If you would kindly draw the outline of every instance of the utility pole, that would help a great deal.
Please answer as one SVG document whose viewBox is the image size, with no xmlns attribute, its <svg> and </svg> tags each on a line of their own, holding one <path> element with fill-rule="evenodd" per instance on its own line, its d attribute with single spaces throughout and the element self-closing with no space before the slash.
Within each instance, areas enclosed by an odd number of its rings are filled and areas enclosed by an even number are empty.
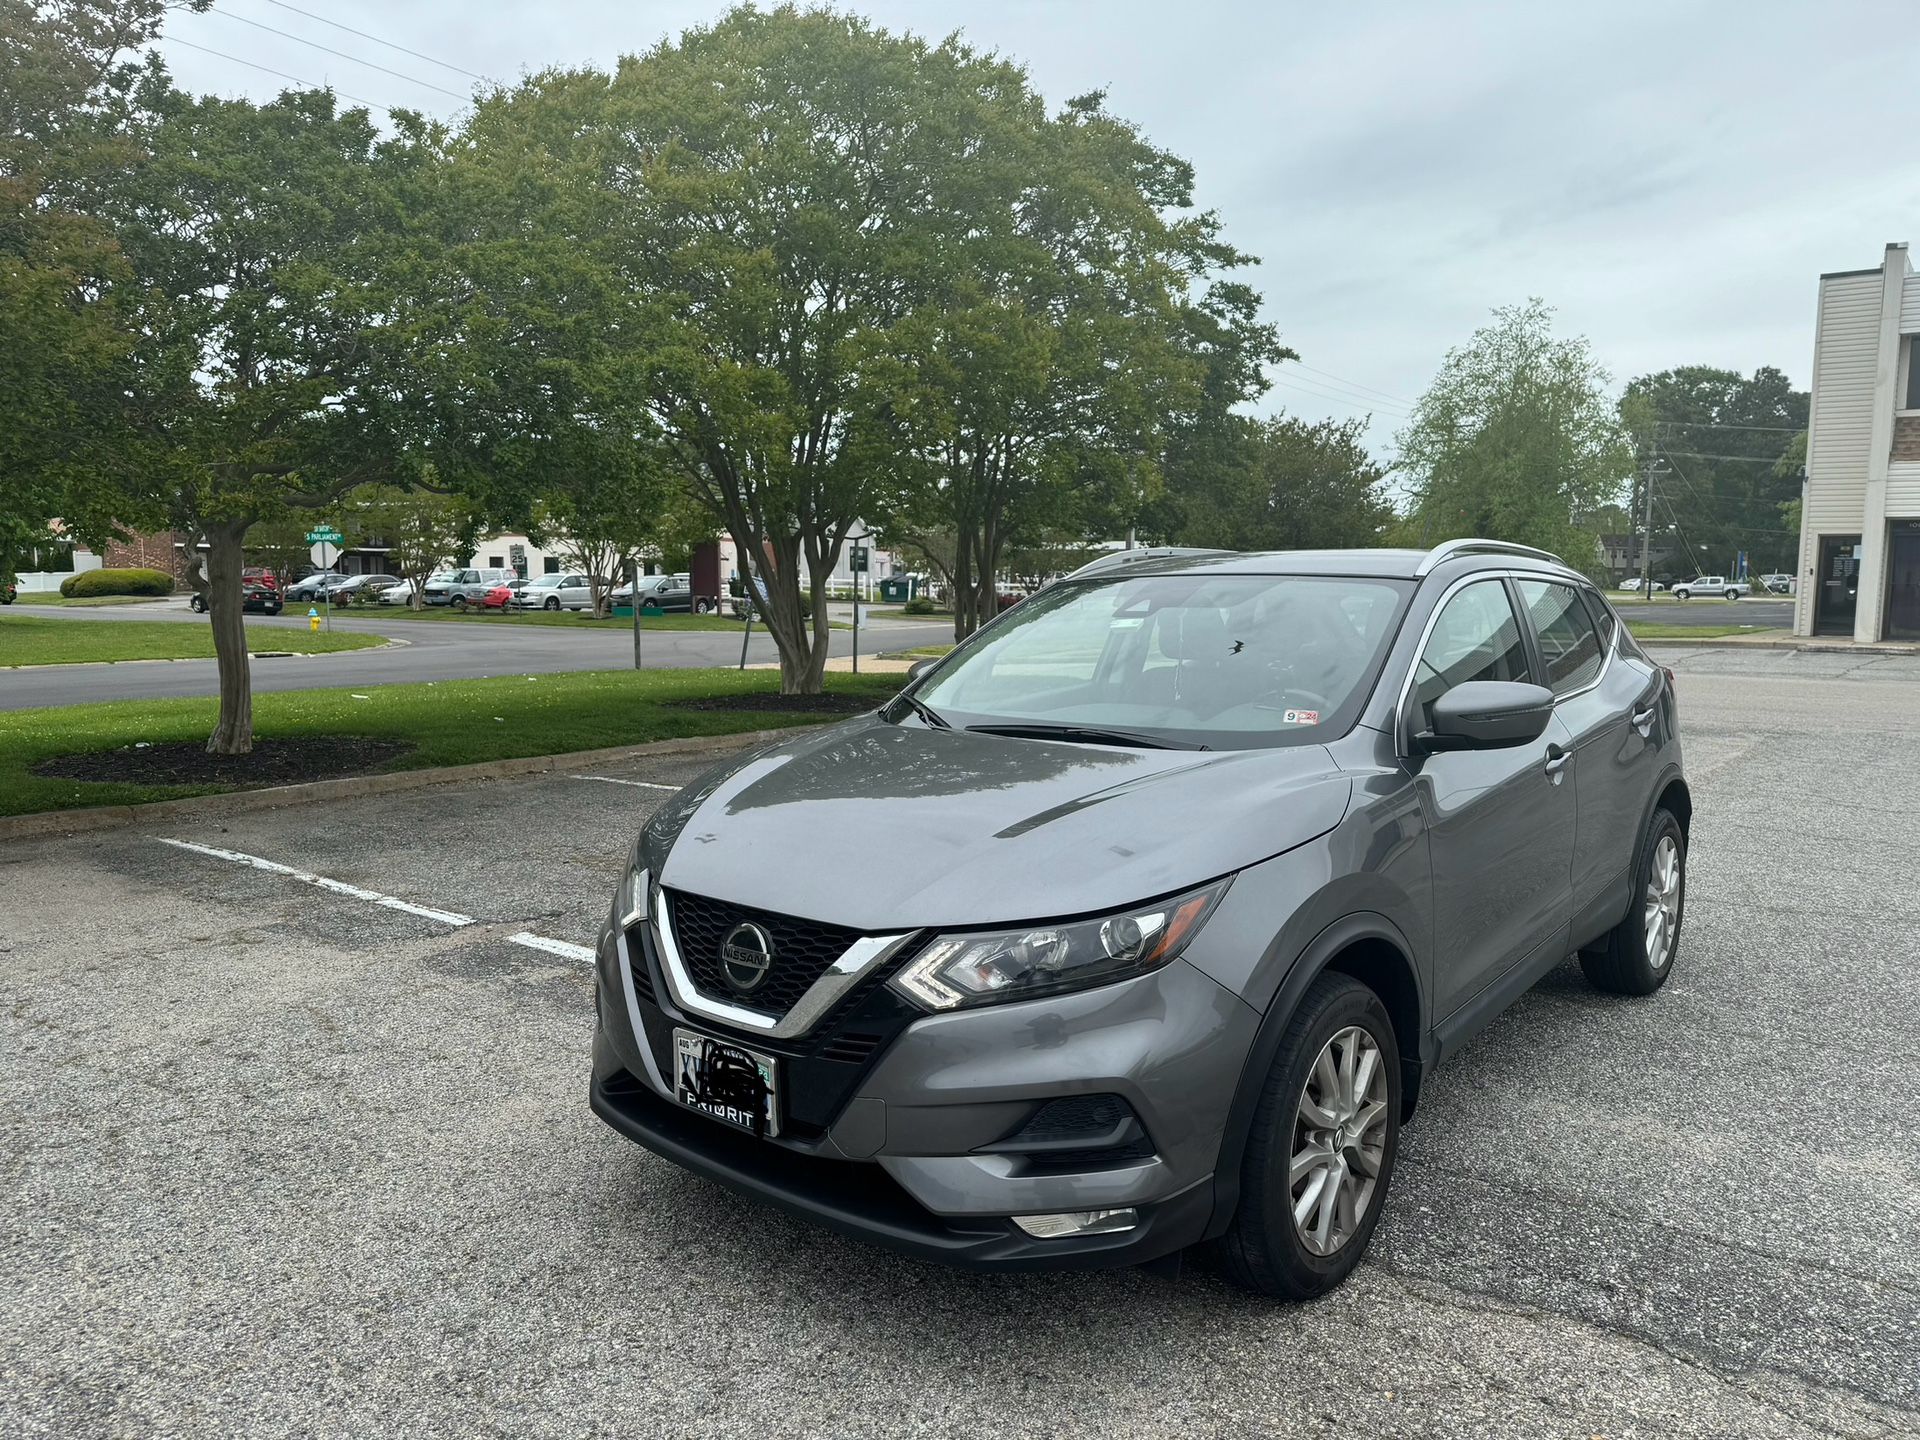
<svg viewBox="0 0 1920 1440">
<path fill-rule="evenodd" d="M 628 569 L 631 587 L 634 667 L 636 671 L 643 668 L 641 597 L 641 565 L 637 556 L 629 561 Z"/>
<path fill-rule="evenodd" d="M 1641 597 L 1644 603 L 1652 603 L 1651 574 L 1651 545 L 1653 485 L 1659 462 L 1651 453 L 1648 459 L 1644 481 L 1645 498 L 1644 503 L 1644 526 L 1641 543 L 1642 554 Z"/>
</svg>

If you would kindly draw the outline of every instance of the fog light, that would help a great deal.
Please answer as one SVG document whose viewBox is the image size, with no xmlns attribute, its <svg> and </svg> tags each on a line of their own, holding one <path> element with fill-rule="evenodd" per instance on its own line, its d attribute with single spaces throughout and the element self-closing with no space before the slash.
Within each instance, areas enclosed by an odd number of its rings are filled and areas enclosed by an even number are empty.
<svg viewBox="0 0 1920 1440">
<path fill-rule="evenodd" d="M 1016 1224 L 1034 1238 L 1049 1239 L 1073 1236 L 1122 1232 L 1134 1228 L 1137 1222 L 1136 1209 L 1125 1208 L 1012 1217 Z"/>
</svg>

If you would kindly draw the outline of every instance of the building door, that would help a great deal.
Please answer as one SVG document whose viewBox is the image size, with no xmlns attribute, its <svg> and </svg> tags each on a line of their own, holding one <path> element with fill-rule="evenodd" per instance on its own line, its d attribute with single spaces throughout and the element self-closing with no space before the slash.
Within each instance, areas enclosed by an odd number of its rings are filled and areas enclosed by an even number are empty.
<svg viewBox="0 0 1920 1440">
<path fill-rule="evenodd" d="M 1903 640 L 1920 640 L 1920 521 L 1895 523 L 1890 533 L 1889 578 L 1886 617 L 1886 638 Z"/>
<path fill-rule="evenodd" d="M 1822 536 L 1820 543 L 1814 634 L 1851 636 L 1854 630 L 1862 536 Z"/>
</svg>

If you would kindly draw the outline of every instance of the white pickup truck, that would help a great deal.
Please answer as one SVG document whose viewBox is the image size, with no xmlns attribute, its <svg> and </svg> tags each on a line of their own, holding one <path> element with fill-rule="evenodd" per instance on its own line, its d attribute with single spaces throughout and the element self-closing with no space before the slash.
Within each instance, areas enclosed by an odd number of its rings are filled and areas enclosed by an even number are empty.
<svg viewBox="0 0 1920 1440">
<path fill-rule="evenodd" d="M 1729 600 L 1737 599 L 1744 588 L 1739 582 L 1729 581 L 1725 576 L 1701 576 L 1689 581 L 1682 581 L 1673 585 L 1671 592 L 1676 600 L 1684 601 L 1697 595 L 1717 595 Z"/>
</svg>

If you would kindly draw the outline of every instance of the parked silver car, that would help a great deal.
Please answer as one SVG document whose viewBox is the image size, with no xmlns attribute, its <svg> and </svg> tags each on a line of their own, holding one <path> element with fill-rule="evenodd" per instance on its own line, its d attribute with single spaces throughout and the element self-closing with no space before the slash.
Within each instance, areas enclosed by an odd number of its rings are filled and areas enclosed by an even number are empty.
<svg viewBox="0 0 1920 1440">
<path fill-rule="evenodd" d="M 922 1259 L 1006 1269 L 1130 1265 L 1212 1240 L 1230 1277 L 1259 1292 L 1304 1299 L 1335 1286 L 1360 1260 L 1388 1198 L 1400 1134 L 1429 1075 L 1570 953 L 1600 991 L 1647 996 L 1671 974 L 1681 927 L 1691 814 L 1671 674 L 1648 657 L 1586 577 L 1541 551 L 1459 539 L 1433 549 L 1253 554 L 1136 551 L 1103 558 L 998 617 L 876 712 L 740 754 L 659 807 L 639 834 L 598 943 L 591 1106 L 620 1133 L 721 1184 Z M 1632 1019 L 1622 1008 L 1571 1006 L 1550 1039 L 1579 1044 Z M 857 813 L 862 852 L 853 868 L 794 863 Z"/>
<path fill-rule="evenodd" d="M 517 591 L 514 604 L 517 609 L 568 610 L 577 611 L 589 609 L 593 605 L 590 581 L 588 575 L 576 573 L 544 575 L 530 579 Z"/>
</svg>

